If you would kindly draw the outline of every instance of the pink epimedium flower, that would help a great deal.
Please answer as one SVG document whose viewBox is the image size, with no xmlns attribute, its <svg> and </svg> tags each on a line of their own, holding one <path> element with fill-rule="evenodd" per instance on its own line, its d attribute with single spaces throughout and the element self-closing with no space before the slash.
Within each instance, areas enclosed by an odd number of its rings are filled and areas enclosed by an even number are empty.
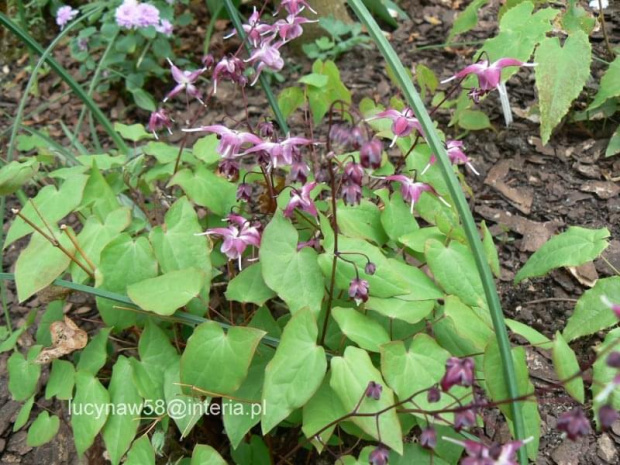
<svg viewBox="0 0 620 465">
<path fill-rule="evenodd" d="M 247 144 L 261 144 L 262 140 L 253 134 L 229 129 L 227 127 L 220 125 L 211 125 L 188 129 L 183 129 L 184 132 L 197 132 L 202 131 L 217 134 L 220 138 L 220 142 L 216 150 L 223 159 L 230 159 L 239 155 L 240 148 Z"/>
<path fill-rule="evenodd" d="M 248 19 L 248 23 L 242 25 L 243 28 L 248 39 L 254 48 L 257 48 L 261 42 L 262 35 L 271 31 L 271 26 L 260 21 L 260 15 L 255 6 L 252 14 Z M 223 37 L 227 39 L 236 35 L 238 31 L 234 30 L 229 34 Z"/>
<path fill-rule="evenodd" d="M 575 441 L 580 437 L 588 435 L 590 432 L 590 425 L 588 419 L 582 409 L 577 407 L 572 410 L 561 415 L 557 421 L 557 429 L 565 433 L 569 440 Z"/>
<path fill-rule="evenodd" d="M 295 209 L 299 209 L 308 213 L 315 218 L 319 214 L 313 200 L 310 196 L 311 191 L 317 186 L 317 182 L 313 181 L 304 185 L 301 190 L 301 192 L 294 190 L 291 193 L 291 198 L 287 206 L 284 211 L 284 217 L 291 217 Z"/>
<path fill-rule="evenodd" d="M 245 152 L 244 155 L 250 153 L 263 151 L 270 156 L 273 168 L 276 168 L 281 165 L 291 165 L 295 154 L 296 148 L 301 145 L 308 145 L 313 142 L 309 139 L 298 137 L 288 137 L 288 138 L 278 142 L 263 141 L 259 143 Z"/>
<path fill-rule="evenodd" d="M 420 182 L 415 182 L 409 177 L 402 175 L 392 175 L 385 178 L 390 181 L 396 181 L 401 183 L 401 193 L 405 202 L 410 203 L 410 210 L 412 214 L 414 206 L 424 192 L 428 192 L 437 195 L 436 191 L 428 184 Z"/>
<path fill-rule="evenodd" d="M 317 14 L 316 10 L 313 10 L 306 0 L 282 0 L 279 6 L 274 15 L 278 14 L 282 8 L 285 8 L 289 15 L 296 15 L 301 12 L 307 7 L 312 13 Z"/>
<path fill-rule="evenodd" d="M 162 19 L 160 24 L 155 26 L 156 31 L 165 35 L 169 37 L 172 36 L 173 32 L 173 25 L 168 20 L 164 19 Z"/>
<path fill-rule="evenodd" d="M 241 263 L 241 257 L 248 246 L 260 247 L 261 236 L 257 226 L 251 224 L 250 221 L 239 215 L 231 214 L 226 218 L 230 225 L 225 228 L 212 228 L 203 233 L 196 234 L 199 235 L 215 235 L 224 238 L 221 248 L 221 252 L 225 254 L 231 260 L 237 259 Z"/>
<path fill-rule="evenodd" d="M 171 129 L 172 125 L 172 119 L 167 115 L 166 111 L 162 107 L 156 111 L 151 113 L 148 124 L 147 129 L 152 132 L 156 139 L 158 138 L 156 131 L 157 131 L 165 127 L 171 135 L 172 133 Z"/>
<path fill-rule="evenodd" d="M 244 87 L 247 83 L 247 79 L 244 75 L 245 65 L 242 60 L 234 56 L 228 56 L 219 61 L 215 66 L 212 76 L 213 86 L 213 93 L 215 94 L 217 90 L 217 85 L 220 80 L 224 79 L 228 79 Z"/>
<path fill-rule="evenodd" d="M 382 385 L 373 381 L 370 381 L 367 387 L 365 392 L 365 396 L 369 398 L 373 398 L 375 400 L 379 400 L 381 396 L 383 387 Z"/>
<path fill-rule="evenodd" d="M 479 442 L 470 440 L 461 441 L 450 437 L 444 437 L 443 439 L 458 445 L 464 447 L 467 456 L 462 459 L 460 465 L 518 465 L 518 459 L 516 453 L 519 449 L 532 440 L 534 438 L 531 437 L 523 441 L 510 441 L 503 445 L 495 444 L 488 446 Z"/>
<path fill-rule="evenodd" d="M 464 358 L 452 357 L 446 361 L 446 371 L 440 383 L 443 391 L 445 392 L 455 385 L 467 387 L 472 386 L 474 379 L 474 362 L 472 358 L 468 357 Z"/>
<path fill-rule="evenodd" d="M 203 72 L 206 71 L 206 68 L 202 68 L 193 71 L 181 70 L 173 64 L 171 60 L 168 59 L 171 69 L 172 76 L 177 84 L 165 97 L 162 102 L 165 102 L 174 96 L 185 90 L 187 96 L 195 98 L 201 103 L 204 104 L 200 97 L 201 93 L 195 85 L 195 83 Z"/>
<path fill-rule="evenodd" d="M 369 297 L 368 290 L 369 292 L 369 285 L 368 281 L 358 278 L 354 278 L 350 283 L 348 293 L 351 298 L 359 305 L 363 302 L 367 301 Z"/>
<path fill-rule="evenodd" d="M 285 19 L 277 20 L 270 28 L 271 32 L 280 36 L 283 44 L 301 36 L 303 32 L 302 24 L 319 22 L 316 20 L 311 20 L 302 16 L 288 15 Z"/>
<path fill-rule="evenodd" d="M 283 44 L 282 42 L 277 42 L 272 45 L 270 40 L 266 40 L 261 44 L 259 48 L 255 49 L 249 58 L 244 62 L 249 62 L 256 66 L 254 79 L 251 85 L 255 84 L 259 78 L 262 71 L 266 68 L 276 71 L 280 71 L 284 65 L 284 61 L 280 54 L 279 49 Z"/>
<path fill-rule="evenodd" d="M 477 176 L 480 173 L 474 168 L 466 154 L 464 153 L 463 146 L 463 141 L 457 141 L 453 140 L 447 142 L 447 154 L 449 159 L 452 164 L 457 165 L 462 164 L 468 166 Z M 436 163 L 437 159 L 435 154 L 432 154 L 427 165 L 421 173 L 423 176 L 429 168 Z"/>
<path fill-rule="evenodd" d="M 394 137 L 390 145 L 391 148 L 396 142 L 399 137 L 405 137 L 411 134 L 415 129 L 422 135 L 424 135 L 422 128 L 412 109 L 407 107 L 400 111 L 393 109 L 386 110 L 378 113 L 367 121 L 370 121 L 376 119 L 386 118 L 392 120 L 392 130 Z"/>
<path fill-rule="evenodd" d="M 58 26 L 60 26 L 61 30 L 71 21 L 79 14 L 79 11 L 69 6 L 62 6 L 57 10 L 56 17 L 56 22 Z"/>
<path fill-rule="evenodd" d="M 479 87 L 471 90 L 470 96 L 477 104 L 480 98 L 495 89 L 499 92 L 506 124 L 508 126 L 512 121 L 512 115 L 506 89 L 505 84 L 501 82 L 501 74 L 503 69 L 507 67 L 519 67 L 523 66 L 530 67 L 537 65 L 534 63 L 526 63 L 516 59 L 510 58 L 502 58 L 489 65 L 489 60 L 483 60 L 468 66 L 453 76 L 441 82 L 446 83 L 456 79 L 462 79 L 472 74 L 477 75 Z"/>
</svg>

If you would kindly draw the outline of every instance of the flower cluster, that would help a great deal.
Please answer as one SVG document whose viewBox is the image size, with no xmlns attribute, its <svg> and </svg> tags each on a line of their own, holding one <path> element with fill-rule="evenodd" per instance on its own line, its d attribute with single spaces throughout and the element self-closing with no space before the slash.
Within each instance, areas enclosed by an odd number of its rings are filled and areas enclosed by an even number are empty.
<svg viewBox="0 0 620 465">
<path fill-rule="evenodd" d="M 137 2 L 139 0 L 124 0 L 122 4 L 116 9 L 115 15 L 116 23 L 121 27 L 127 29 L 139 29 L 153 26 L 159 32 L 168 36 L 172 35 L 173 27 L 169 20 L 160 18 L 160 12 L 158 8 L 148 3 Z"/>
<path fill-rule="evenodd" d="M 56 17 L 56 22 L 58 26 L 62 29 L 79 14 L 79 11 L 69 6 L 62 6 L 57 10 Z"/>
</svg>

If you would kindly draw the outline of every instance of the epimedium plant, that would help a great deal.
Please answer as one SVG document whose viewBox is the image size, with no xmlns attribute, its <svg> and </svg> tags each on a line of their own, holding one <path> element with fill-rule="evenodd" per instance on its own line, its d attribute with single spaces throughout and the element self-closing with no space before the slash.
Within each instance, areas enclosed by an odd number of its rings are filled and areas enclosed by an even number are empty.
<svg viewBox="0 0 620 465">
<path fill-rule="evenodd" d="M 202 113 L 180 128 L 188 133 L 179 148 L 164 142 L 166 132 L 181 126 L 170 119 L 164 103 L 153 112 L 147 126 L 115 124 L 116 132 L 134 147 L 132 151 L 77 156 L 58 169 L 48 156 L 24 157 L 0 169 L 0 194 L 9 195 L 28 183 L 46 179 L 48 184 L 18 210 L 7 233 L 4 248 L 29 235 L 29 243 L 17 258 L 14 277 L 20 302 L 53 285 L 93 294 L 104 327 L 91 337 L 63 312 L 63 296 L 47 304 L 37 328 L 36 343 L 25 355 L 15 349 L 18 338 L 34 322 L 36 310 L 20 328 L 8 332 L 0 351 L 14 350 L 8 363 L 10 393 L 24 403 L 13 428 L 27 426 L 43 365 L 51 367 L 44 397 L 70 402 L 71 424 L 77 453 L 84 455 L 100 433 L 112 463 L 153 464 L 173 431 L 193 449 L 187 463 L 226 463 L 222 455 L 239 464 L 282 463 L 310 450 L 333 455 L 341 463 L 449 463 L 481 461 L 508 464 L 536 456 L 541 427 L 534 388 L 528 378 L 524 347 L 509 347 L 496 295 L 484 273 L 488 268 L 498 274 L 499 263 L 492 236 L 484 224 L 474 225 L 456 179 L 476 174 L 460 142 L 450 140 L 434 126 L 393 53 L 360 1 L 350 2 L 399 79 L 405 101 L 395 95 L 385 107 L 365 98 L 356 106 L 333 61 L 317 60 L 309 73 L 274 99 L 275 124 L 267 114 L 231 125 L 196 126 Z M 284 64 L 279 49 L 302 32 L 305 1 L 287 0 L 279 5 L 288 18 L 268 23 L 260 10 L 241 26 L 229 1 L 225 4 L 249 54 L 205 58 L 201 67 L 170 67 L 174 82 L 165 99 L 198 99 L 205 109 L 217 97 L 217 82 L 232 81 L 242 96 L 265 68 L 278 72 Z M 512 332 L 533 345 L 551 351 L 558 378 L 578 405 L 586 401 L 582 367 L 567 342 L 615 325 L 620 314 L 618 277 L 602 279 L 581 298 L 565 330 L 551 339 L 516 321 L 506 321 Z M 597 257 L 607 246 L 608 231 L 574 227 L 551 240 L 533 255 L 514 280 L 532 279 L 559 267 L 580 265 Z M 616 329 L 608 334 L 593 365 L 593 405 L 599 427 L 608 427 L 618 416 Z M 500 408 L 516 439 L 500 446 L 486 443 L 473 434 L 489 409 Z M 478 97 L 499 86 L 502 65 L 519 66 L 529 58 L 506 57 L 495 66 L 475 64 L 455 76 L 475 73 Z M 29 425 L 28 442 L 34 446 L 50 441 L 59 428 L 59 414 L 43 412 Z M 220 415 L 229 444 L 198 445 L 204 415 Z M 578 407 L 562 417 L 557 425 L 571 440 L 587 433 L 591 424 Z M 303 134 L 292 133 L 283 119 L 298 111 L 304 115 Z M 122 340 L 137 341 L 137 351 L 121 355 L 113 349 Z M 38 145 L 32 137 L 22 137 L 22 149 Z M 190 147 L 187 143 L 192 132 L 205 134 Z M 210 74 L 211 84 L 206 90 L 200 80 Z M 59 223 L 72 212 L 78 220 Z M 355 449 L 356 439 L 369 446 Z"/>
</svg>

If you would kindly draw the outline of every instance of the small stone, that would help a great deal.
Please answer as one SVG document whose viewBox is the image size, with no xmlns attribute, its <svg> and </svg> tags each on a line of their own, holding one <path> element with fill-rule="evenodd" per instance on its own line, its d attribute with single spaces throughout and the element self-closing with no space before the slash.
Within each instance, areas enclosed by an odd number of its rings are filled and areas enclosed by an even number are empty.
<svg viewBox="0 0 620 465">
<path fill-rule="evenodd" d="M 27 445 L 27 431 L 20 431 L 10 437 L 7 446 L 7 450 L 13 452 L 20 454 L 22 456 L 24 455 L 33 449 L 32 447 Z"/>
<path fill-rule="evenodd" d="M 610 436 L 604 433 L 597 441 L 597 453 L 598 457 L 605 461 L 609 463 L 617 463 L 618 457 L 618 452 L 614 443 Z"/>
<path fill-rule="evenodd" d="M 584 438 L 579 439 L 581 440 L 575 441 L 566 440 L 552 452 L 551 456 L 554 462 L 559 465 L 579 465 L 579 460 L 581 456 L 583 447 Z"/>
</svg>

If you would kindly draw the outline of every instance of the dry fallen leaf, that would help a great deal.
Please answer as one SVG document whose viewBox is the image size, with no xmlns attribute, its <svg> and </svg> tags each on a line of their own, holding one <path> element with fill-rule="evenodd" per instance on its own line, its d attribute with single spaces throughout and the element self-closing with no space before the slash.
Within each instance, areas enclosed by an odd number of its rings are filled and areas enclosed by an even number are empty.
<svg viewBox="0 0 620 465">
<path fill-rule="evenodd" d="M 65 316 L 64 321 L 55 321 L 50 326 L 50 330 L 52 341 L 52 346 L 43 349 L 37 357 L 34 362 L 40 364 L 45 364 L 50 362 L 63 356 L 85 347 L 88 341 L 87 333 L 79 328 L 71 319 Z"/>
</svg>

